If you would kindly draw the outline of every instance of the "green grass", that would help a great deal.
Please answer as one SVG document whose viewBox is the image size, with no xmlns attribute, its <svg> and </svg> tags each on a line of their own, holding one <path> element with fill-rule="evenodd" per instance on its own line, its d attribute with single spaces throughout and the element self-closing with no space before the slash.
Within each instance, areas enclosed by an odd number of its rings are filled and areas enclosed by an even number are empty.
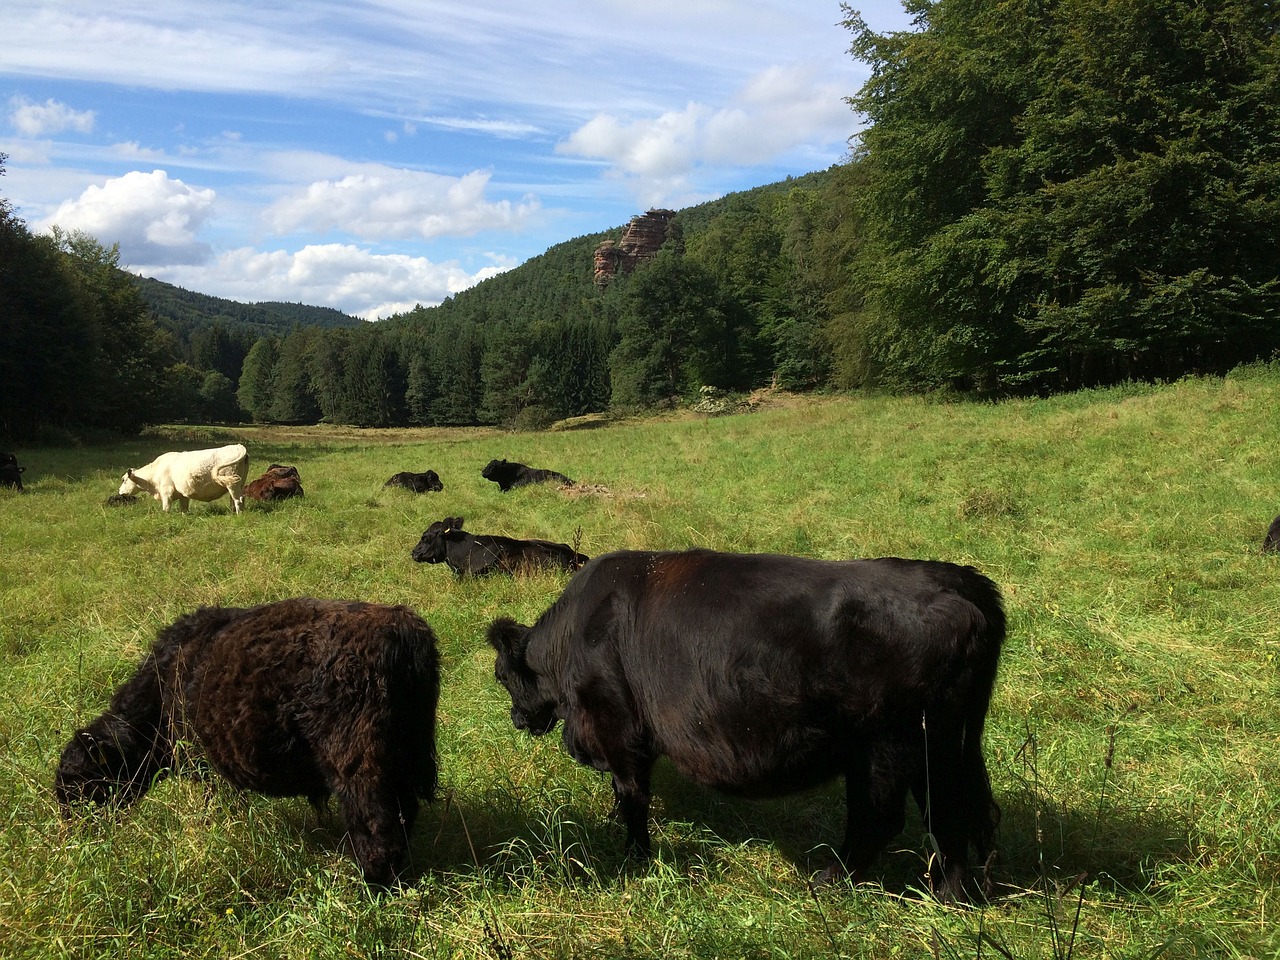
<svg viewBox="0 0 1280 960">
<path fill-rule="evenodd" d="M 507 435 L 491 431 L 171 428 L 120 445 L 20 450 L 29 490 L 0 496 L 0 957 L 1016 957 L 1274 957 L 1280 846 L 1280 560 L 1257 552 L 1268 522 L 1280 511 L 1280 373 L 1273 364 L 1227 377 L 992 405 L 890 398 L 811 399 L 731 417 L 628 422 L 590 431 Z M 841 839 L 843 798 L 838 785 L 775 802 L 735 802 L 683 782 L 663 763 L 655 773 L 654 863 L 626 862 L 607 778 L 572 763 L 553 736 L 538 741 L 512 730 L 483 632 L 495 615 L 531 620 L 561 592 L 561 575 L 464 581 L 408 557 L 423 528 L 449 514 L 478 531 L 573 541 L 589 555 L 624 547 L 790 552 L 829 558 L 892 554 L 975 563 L 1004 587 L 1011 629 L 986 735 L 994 790 L 1003 810 L 997 896 L 983 908 L 949 908 L 920 897 L 924 829 L 914 815 L 872 884 L 811 890 L 806 880 Z M 386 896 L 371 896 L 342 845 L 337 817 L 318 819 L 304 800 L 271 800 L 185 777 L 166 781 L 125 815 L 94 815 L 64 825 L 51 794 L 52 771 L 70 732 L 99 713 L 161 627 L 201 603 L 252 604 L 299 594 L 411 604 L 440 635 L 445 669 L 440 714 L 442 800 L 424 809 L 413 839 L 411 882 Z M 226 500 L 166 516 L 151 501 L 122 509 L 103 506 L 122 472 L 165 449 L 208 445 L 235 436 L 249 444 L 254 476 L 272 460 L 299 466 L 307 498 L 231 515 Z M 574 498 L 543 487 L 502 494 L 478 472 L 495 455 L 560 470 L 608 491 Z M 394 471 L 430 469 L 442 474 L 444 493 L 418 496 L 380 486 Z"/>
</svg>

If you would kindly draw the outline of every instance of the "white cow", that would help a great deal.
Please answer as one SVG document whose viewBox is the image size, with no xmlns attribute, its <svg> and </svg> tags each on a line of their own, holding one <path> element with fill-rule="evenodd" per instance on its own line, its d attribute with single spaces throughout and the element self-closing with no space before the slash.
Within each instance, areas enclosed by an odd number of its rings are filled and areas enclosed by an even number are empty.
<svg viewBox="0 0 1280 960">
<path fill-rule="evenodd" d="M 218 448 L 164 453 L 142 468 L 127 470 L 119 489 L 121 496 L 142 491 L 159 500 L 164 511 L 168 511 L 172 502 L 176 502 L 181 511 L 186 512 L 190 499 L 213 502 L 227 492 L 231 498 L 235 513 L 241 512 L 248 461 L 247 448 L 239 443 Z"/>
</svg>

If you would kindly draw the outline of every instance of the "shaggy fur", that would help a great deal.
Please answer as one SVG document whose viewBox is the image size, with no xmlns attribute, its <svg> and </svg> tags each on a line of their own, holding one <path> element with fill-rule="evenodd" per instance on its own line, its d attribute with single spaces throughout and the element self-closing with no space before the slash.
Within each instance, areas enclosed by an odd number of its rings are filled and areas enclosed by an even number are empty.
<svg viewBox="0 0 1280 960">
<path fill-rule="evenodd" d="M 1272 522 L 1265 537 L 1261 548 L 1263 553 L 1272 552 L 1280 552 L 1280 516 L 1277 516 Z"/>
<path fill-rule="evenodd" d="M 421 473 L 401 472 L 395 474 L 385 482 L 384 487 L 401 487 L 415 493 L 436 492 L 444 491 L 443 485 L 437 473 L 432 469 Z"/>
<path fill-rule="evenodd" d="M 569 545 L 539 539 L 523 540 L 497 535 L 475 535 L 463 530 L 463 517 L 454 517 L 434 522 L 429 526 L 411 552 L 414 561 L 429 563 L 445 563 L 459 576 L 488 574 L 497 572 L 514 573 L 523 568 L 544 567 L 567 570 L 578 570 L 590 558 L 573 550 Z"/>
<path fill-rule="evenodd" d="M 330 794 L 337 797 L 356 858 L 370 884 L 387 885 L 402 861 L 421 797 L 431 799 L 437 786 L 435 724 L 440 675 L 435 638 L 429 626 L 407 607 L 299 598 L 248 608 L 202 607 L 163 630 L 135 675 L 117 690 L 107 711 L 73 736 L 61 755 L 54 792 L 66 816 L 76 801 L 127 805 L 139 799 L 175 765 L 175 743 L 194 744 L 210 766 L 235 786 L 273 796 L 304 795 L 319 808 Z"/>
<path fill-rule="evenodd" d="M 0 487 L 14 488 L 20 491 L 24 490 L 21 475 L 27 469 L 23 466 L 18 466 L 16 455 L 10 452 L 2 452 L 0 456 Z"/>
<path fill-rule="evenodd" d="M 499 485 L 501 492 L 507 492 L 514 488 L 544 482 L 554 482 L 564 485 L 571 485 L 575 482 L 563 474 L 551 470 L 529 467 L 523 464 L 495 459 L 490 461 L 482 471 L 482 477 Z"/>
<path fill-rule="evenodd" d="M 139 497 L 135 494 L 113 494 L 106 499 L 105 505 L 113 507 L 127 506 L 131 506 L 137 503 Z"/>
<path fill-rule="evenodd" d="M 191 499 L 210 502 L 226 494 L 230 495 L 235 513 L 240 513 L 243 505 L 243 493 L 248 464 L 248 450 L 240 443 L 203 450 L 164 453 L 142 468 L 127 470 L 117 493 L 124 495 L 145 492 L 160 502 L 163 510 L 167 512 L 171 503 L 177 502 L 180 511 L 186 512 Z"/>
<path fill-rule="evenodd" d="M 848 870 L 860 878 L 904 825 L 904 801 L 909 791 L 921 808 L 940 853 L 929 874 L 942 900 L 963 899 L 971 846 L 983 866 L 991 852 L 997 813 L 980 744 L 1006 626 L 998 588 L 974 569 L 941 562 L 886 559 L 835 562 L 771 555 L 740 555 L 694 550 L 686 552 L 620 552 L 599 557 L 577 573 L 557 602 L 529 628 L 503 617 L 492 624 L 487 637 L 497 652 L 495 675 L 511 696 L 514 727 L 541 736 L 563 720 L 563 746 L 579 763 L 610 773 L 630 851 L 649 855 L 650 772 L 658 756 L 666 755 L 683 777 L 743 797 L 788 794 L 843 776 L 846 784 L 846 837 L 827 879 Z"/>
<path fill-rule="evenodd" d="M 259 501 L 273 501 L 305 496 L 296 467 L 276 464 L 273 463 L 262 476 L 248 484 L 243 491 L 245 497 Z"/>
</svg>

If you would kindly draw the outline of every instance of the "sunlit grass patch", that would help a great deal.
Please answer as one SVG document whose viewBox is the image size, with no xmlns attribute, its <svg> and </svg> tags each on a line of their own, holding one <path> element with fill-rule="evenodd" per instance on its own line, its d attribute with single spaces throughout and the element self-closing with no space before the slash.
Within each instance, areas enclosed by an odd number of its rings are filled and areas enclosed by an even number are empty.
<svg viewBox="0 0 1280 960">
<path fill-rule="evenodd" d="M 26 494 L 0 493 L 0 837 L 0 953 L 6 957 L 169 956 L 686 957 L 1265 957 L 1280 949 L 1271 919 L 1280 855 L 1280 720 L 1273 708 L 1280 677 L 1280 560 L 1257 553 L 1266 526 L 1280 510 L 1280 462 L 1273 456 L 1280 381 L 1268 373 L 996 404 L 833 398 L 725 417 L 616 422 L 590 431 L 534 432 L 234 428 L 256 466 L 297 464 L 307 496 L 233 516 L 223 504 L 193 504 L 189 515 L 163 514 L 153 502 L 105 507 L 125 466 L 145 462 L 171 440 L 162 433 L 113 446 L 24 450 Z M 827 557 L 898 555 L 972 562 L 1003 586 L 1011 627 L 986 733 L 994 795 L 1003 808 L 993 902 L 978 908 L 942 907 L 921 895 L 928 843 L 915 813 L 867 884 L 809 887 L 844 828 L 840 785 L 772 802 L 734 801 L 686 783 L 660 763 L 653 807 L 654 862 L 640 866 L 625 858 L 608 778 L 573 763 L 554 734 L 537 740 L 513 729 L 484 632 L 497 615 L 531 623 L 562 591 L 569 575 L 547 572 L 466 579 L 408 556 L 429 522 L 460 514 L 471 530 L 567 542 L 592 556 L 615 549 L 704 547 Z M 98 715 L 161 627 L 202 603 L 251 604 L 303 595 L 404 603 L 423 614 L 440 638 L 443 674 L 440 721 L 441 798 L 421 811 L 405 886 L 375 897 L 344 847 L 339 817 L 318 818 L 304 800 L 255 797 L 189 778 L 169 779 L 128 812 L 62 821 L 52 797 L 53 766 L 72 730 Z M 553 468 L 609 492 L 573 496 L 551 486 L 501 493 L 479 473 L 491 457 Z M 437 470 L 446 490 L 417 496 L 381 486 L 394 471 Z"/>
</svg>

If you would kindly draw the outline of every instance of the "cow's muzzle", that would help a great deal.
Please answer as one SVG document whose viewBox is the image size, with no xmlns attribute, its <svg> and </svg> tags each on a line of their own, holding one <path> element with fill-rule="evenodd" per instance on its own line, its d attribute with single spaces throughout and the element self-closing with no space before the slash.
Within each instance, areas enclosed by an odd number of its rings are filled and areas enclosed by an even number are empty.
<svg viewBox="0 0 1280 960">
<path fill-rule="evenodd" d="M 531 716 L 513 707 L 511 714 L 512 722 L 516 729 L 524 730 L 535 736 L 541 736 L 551 731 L 557 723 L 557 716 L 552 712 L 545 715 Z"/>
</svg>

